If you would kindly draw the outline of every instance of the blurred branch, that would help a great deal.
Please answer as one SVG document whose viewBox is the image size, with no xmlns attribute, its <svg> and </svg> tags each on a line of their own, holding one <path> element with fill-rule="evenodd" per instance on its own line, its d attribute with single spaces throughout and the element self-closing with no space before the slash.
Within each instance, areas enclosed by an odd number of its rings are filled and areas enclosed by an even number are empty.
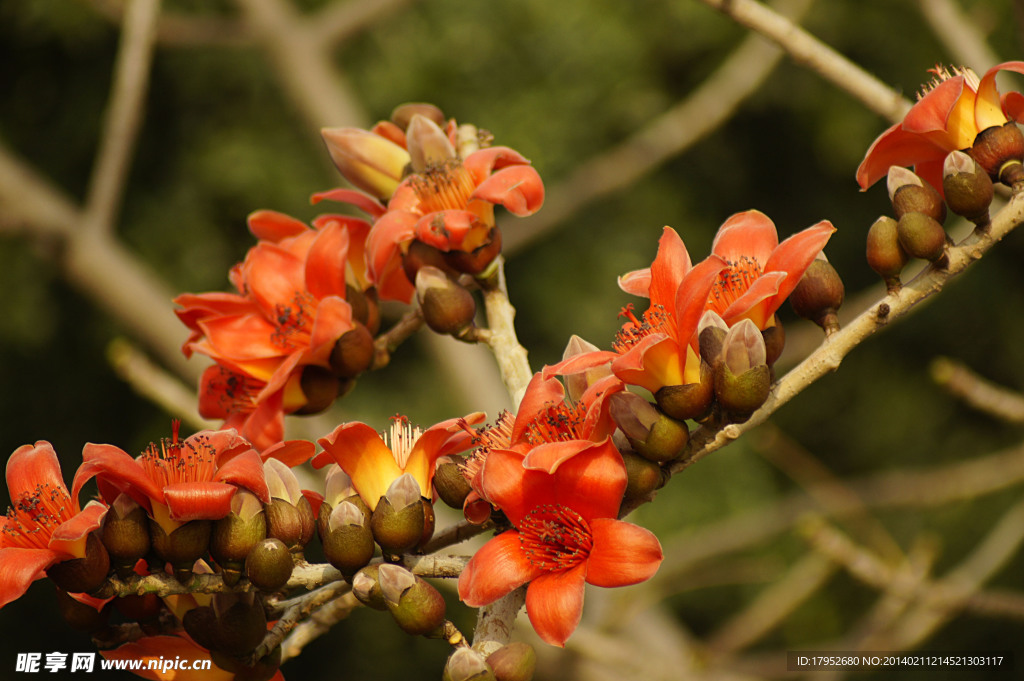
<svg viewBox="0 0 1024 681">
<path fill-rule="evenodd" d="M 917 0 L 922 15 L 946 48 L 961 65 L 970 67 L 981 73 L 1000 61 L 998 57 L 989 46 L 977 26 L 959 6 L 955 0 Z"/>
<path fill-rule="evenodd" d="M 160 17 L 156 27 L 156 41 L 161 44 L 176 47 L 190 47 L 206 45 L 223 46 L 240 46 L 252 44 L 252 35 L 237 19 L 205 16 L 191 16 L 176 12 L 165 12 Z M 112 23 L 121 25 L 131 3 L 127 0 L 85 0 L 94 10 Z"/>
<path fill-rule="evenodd" d="M 794 61 L 810 68 L 842 90 L 848 93 L 863 103 L 866 107 L 893 122 L 901 121 L 911 103 L 901 95 L 785 17 L 768 7 L 753 0 L 699 0 L 706 5 L 721 12 L 740 24 L 768 38 L 784 49 Z"/>
<path fill-rule="evenodd" d="M 90 177 L 90 183 L 83 212 L 83 229 L 111 232 L 115 226 L 133 151 L 143 117 L 153 51 L 156 26 L 160 11 L 160 0 L 134 0 L 127 8 L 118 52 L 114 68 L 114 77 L 98 151 Z"/>
<path fill-rule="evenodd" d="M 549 189 L 543 210 L 504 232 L 504 252 L 511 256 L 587 205 L 617 191 L 625 189 L 707 136 L 731 118 L 745 100 L 758 90 L 779 63 L 783 52 L 757 35 L 749 35 L 730 55 L 693 93 L 621 143 L 580 164 L 570 176 Z M 797 20 L 805 14 L 814 0 L 783 0 L 778 3 L 778 11 Z"/>
<path fill-rule="evenodd" d="M 324 7 L 310 18 L 311 37 L 317 44 L 326 47 L 342 42 L 361 30 L 410 4 L 418 0 L 335 0 Z"/>
<path fill-rule="evenodd" d="M 1024 397 L 1020 393 L 996 385 L 977 375 L 966 366 L 949 358 L 939 357 L 933 361 L 930 368 L 933 380 L 951 394 L 961 399 L 969 405 L 1007 423 L 1019 424 L 1024 423 Z"/>
</svg>

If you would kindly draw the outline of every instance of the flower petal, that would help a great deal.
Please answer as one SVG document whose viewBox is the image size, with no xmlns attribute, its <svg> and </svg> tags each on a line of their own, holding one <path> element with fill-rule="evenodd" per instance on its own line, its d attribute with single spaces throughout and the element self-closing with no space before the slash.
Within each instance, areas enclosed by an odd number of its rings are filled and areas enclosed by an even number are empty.
<svg viewBox="0 0 1024 681">
<path fill-rule="evenodd" d="M 315 467 L 319 468 L 333 460 L 348 474 L 352 481 L 352 485 L 371 509 L 375 508 L 379 500 L 386 492 L 391 483 L 402 473 L 391 451 L 376 431 L 368 425 L 358 422 L 341 424 L 329 435 L 317 441 L 325 451 L 313 459 Z"/>
<path fill-rule="evenodd" d="M 315 205 L 324 200 L 351 204 L 375 218 L 384 215 L 387 209 L 375 198 L 356 190 L 338 188 L 326 191 L 314 193 L 311 197 L 311 203 Z"/>
<path fill-rule="evenodd" d="M 763 329 L 771 315 L 767 313 L 787 276 L 785 272 L 766 272 L 756 279 L 745 292 L 719 313 L 723 320 L 730 326 L 745 318 L 751 319 L 759 329 Z"/>
<path fill-rule="evenodd" d="M 781 243 L 764 264 L 764 272 L 777 271 L 786 272 L 786 278 L 780 285 L 774 300 L 767 313 L 769 317 L 773 315 L 797 285 L 808 267 L 823 249 L 836 229 L 829 220 L 824 220 L 789 237 Z"/>
<path fill-rule="evenodd" d="M 588 562 L 586 582 L 601 587 L 618 587 L 645 581 L 655 574 L 663 559 L 662 548 L 656 536 L 648 530 L 630 523 L 610 518 L 595 518 L 590 524 L 593 544 Z"/>
<path fill-rule="evenodd" d="M 582 616 L 586 570 L 586 562 L 568 570 L 544 574 L 531 581 L 527 589 L 526 606 L 530 621 L 540 638 L 551 645 L 564 647 L 565 642 L 577 627 Z"/>
<path fill-rule="evenodd" d="M 692 268 L 683 279 L 673 297 L 667 304 L 674 310 L 676 339 L 679 346 L 696 345 L 696 332 L 701 317 L 708 303 L 708 299 L 721 271 L 727 267 L 727 261 L 719 255 L 713 254 Z M 686 355 L 682 355 L 681 369 L 685 368 Z"/>
<path fill-rule="evenodd" d="M 542 574 L 542 570 L 531 564 L 526 554 L 522 551 L 518 532 L 511 530 L 497 535 L 482 546 L 473 556 L 463 570 L 458 581 L 459 598 L 470 607 L 480 607 L 491 603 Z"/>
<path fill-rule="evenodd" d="M 307 291 L 317 299 L 333 296 L 345 298 L 346 292 L 346 267 L 350 239 L 348 231 L 338 222 L 330 222 L 318 232 L 306 256 L 304 277 Z"/>
<path fill-rule="evenodd" d="M 138 462 L 118 447 L 112 445 L 87 443 L 83 449 L 83 464 L 76 473 L 73 488 L 75 499 L 84 482 L 98 475 L 106 478 L 117 487 L 131 496 L 137 503 L 149 509 L 152 501 L 164 502 L 163 492 L 146 473 Z"/>
<path fill-rule="evenodd" d="M 722 224 L 717 233 L 712 246 L 712 252 L 730 263 L 738 263 L 743 256 L 751 258 L 763 265 L 778 244 L 777 230 L 772 220 L 765 214 L 757 210 L 749 210 L 732 215 Z"/>
<path fill-rule="evenodd" d="M 181 523 L 199 519 L 208 519 L 213 520 L 225 517 L 231 511 L 231 500 L 237 490 L 235 486 L 219 482 L 192 482 L 168 484 L 164 489 L 164 495 L 171 520 Z"/>
<path fill-rule="evenodd" d="M 258 210 L 248 214 L 247 223 L 250 231 L 257 239 L 277 243 L 286 238 L 297 236 L 309 230 L 308 226 L 299 220 L 286 214 L 271 210 Z"/>
<path fill-rule="evenodd" d="M 907 167 L 930 161 L 941 162 L 949 152 L 921 135 L 903 130 L 899 123 L 891 127 L 873 142 L 856 172 L 856 179 L 862 191 L 867 189 L 880 179 L 887 176 L 890 167 L 894 165 Z"/>
<path fill-rule="evenodd" d="M 650 269 L 650 285 L 647 295 L 650 299 L 650 306 L 662 306 L 667 310 L 672 310 L 681 281 L 690 272 L 692 264 L 687 249 L 676 231 L 666 226 L 660 239 L 658 251 Z"/>
<path fill-rule="evenodd" d="M 46 441 L 38 441 L 33 445 L 23 445 L 12 453 L 6 465 L 6 480 L 11 499 L 17 499 L 27 494 L 34 494 L 40 485 L 47 486 L 52 489 L 67 491 L 60 467 L 59 460 L 51 444 Z"/>
<path fill-rule="evenodd" d="M 515 216 L 528 216 L 540 209 L 544 201 L 544 187 L 539 174 L 532 166 L 519 165 L 501 169 L 482 182 L 471 194 L 470 199 L 481 199 L 504 207 Z"/>
<path fill-rule="evenodd" d="M 32 582 L 46 576 L 45 572 L 47 568 L 66 557 L 63 553 L 48 549 L 37 549 L 14 547 L 0 548 L 0 608 L 22 596 L 28 589 Z"/>
<path fill-rule="evenodd" d="M 1005 124 L 1007 116 L 1004 112 L 1000 95 L 996 86 L 996 74 L 1001 71 L 1011 71 L 1020 74 L 1024 74 L 1024 62 L 1014 61 L 1000 64 L 988 70 L 980 80 L 975 105 L 974 117 L 979 131 L 983 130 L 989 127 Z"/>
<path fill-rule="evenodd" d="M 545 377 L 541 371 L 533 375 L 523 394 L 513 426 L 510 440 L 514 444 L 521 440 L 527 427 L 540 413 L 553 403 L 561 402 L 564 397 L 564 389 L 560 381 L 553 376 Z"/>
<path fill-rule="evenodd" d="M 522 465 L 524 454 L 515 451 L 504 449 L 492 449 L 484 461 L 479 477 L 481 489 L 485 498 L 504 512 L 512 524 L 517 526 L 532 508 L 525 505 L 523 480 L 527 470 Z"/>
<path fill-rule="evenodd" d="M 50 549 L 80 558 L 85 557 L 85 537 L 91 532 L 100 528 L 108 509 L 106 505 L 94 500 L 88 503 L 84 509 L 54 529 L 48 545 Z"/>
<path fill-rule="evenodd" d="M 219 467 L 213 477 L 213 481 L 247 489 L 257 496 L 264 503 L 270 503 L 269 490 L 265 479 L 261 457 L 255 450 L 250 447 L 240 453 L 233 456 L 229 459 L 218 459 Z"/>
</svg>

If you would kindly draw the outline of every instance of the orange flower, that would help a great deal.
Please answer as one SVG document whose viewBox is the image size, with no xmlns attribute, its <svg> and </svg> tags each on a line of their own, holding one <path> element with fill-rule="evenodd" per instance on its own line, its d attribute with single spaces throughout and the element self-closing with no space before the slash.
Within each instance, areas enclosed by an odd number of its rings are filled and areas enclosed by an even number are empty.
<svg viewBox="0 0 1024 681">
<path fill-rule="evenodd" d="M 91 500 L 84 509 L 79 506 L 78 496 L 81 485 L 76 483 L 71 494 L 64 482 L 56 454 L 49 442 L 40 441 L 18 448 L 11 456 L 6 465 L 6 478 L 12 504 L 4 518 L 0 538 L 0 608 L 15 600 L 25 593 L 32 582 L 45 576 L 48 568 L 56 563 L 86 556 L 86 543 L 89 533 L 99 528 L 107 509 L 106 505 Z"/>
<path fill-rule="evenodd" d="M 942 164 L 948 152 L 972 148 L 979 133 L 991 127 L 1004 125 L 1009 121 L 1024 121 L 1024 95 L 1013 91 L 1001 97 L 995 83 L 996 73 L 1005 70 L 1024 74 L 1024 62 L 1016 61 L 1000 64 L 988 70 L 980 80 L 974 72 L 967 68 L 948 70 L 938 67 L 932 70 L 936 77 L 902 121 L 892 126 L 874 141 L 857 171 L 857 181 L 863 191 L 887 175 L 890 166 L 914 166 L 916 173 L 942 192 Z"/>
<path fill-rule="evenodd" d="M 450 419 L 423 430 L 410 426 L 406 417 L 395 417 L 387 440 L 365 423 L 353 422 L 340 425 L 329 435 L 317 441 L 325 450 L 314 457 L 312 463 L 315 468 L 321 468 L 331 463 L 337 463 L 350 478 L 353 487 L 368 506 L 373 509 L 392 483 L 403 474 L 409 473 L 417 482 L 422 496 L 429 499 L 432 495 L 431 486 L 437 459 L 442 456 L 459 452 L 470 446 L 472 435 L 460 427 L 459 422 L 474 424 L 483 421 L 484 413 L 476 412 L 460 419 Z"/>
</svg>

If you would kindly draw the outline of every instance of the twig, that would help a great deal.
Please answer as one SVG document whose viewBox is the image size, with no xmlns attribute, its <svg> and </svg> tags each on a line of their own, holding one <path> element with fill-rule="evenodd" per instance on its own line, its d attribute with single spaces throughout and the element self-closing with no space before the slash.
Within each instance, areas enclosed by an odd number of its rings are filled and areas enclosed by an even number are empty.
<svg viewBox="0 0 1024 681">
<path fill-rule="evenodd" d="M 481 524 L 476 524 L 463 520 L 436 533 L 423 548 L 423 554 L 431 554 L 441 549 L 460 543 L 494 528 L 494 524 L 491 520 Z"/>
<path fill-rule="evenodd" d="M 169 11 L 162 14 L 156 28 L 156 40 L 159 44 L 172 47 L 219 46 L 239 47 L 252 44 L 252 35 L 237 19 L 206 16 L 190 16 L 183 13 Z M 128 0 L 87 0 L 93 9 L 112 23 L 120 25 L 127 10 L 127 6 L 131 4 Z"/>
<path fill-rule="evenodd" d="M 320 45 L 328 47 L 341 43 L 359 31 L 417 0 L 349 0 L 345 2 L 330 2 L 309 19 L 310 37 Z"/>
<path fill-rule="evenodd" d="M 515 310 L 509 302 L 505 280 L 503 262 L 499 261 L 497 267 L 497 285 L 485 288 L 483 292 L 489 331 L 489 345 L 496 358 L 505 387 L 516 405 L 521 401 L 522 395 L 532 376 L 526 350 L 519 344 L 514 325 Z"/>
<path fill-rule="evenodd" d="M 933 361 L 930 368 L 933 380 L 942 387 L 971 406 L 1005 422 L 1017 424 L 1024 423 L 1024 396 L 1017 392 L 998 386 L 979 376 L 961 363 L 945 357 L 939 357 Z"/>
<path fill-rule="evenodd" d="M 112 92 L 106 113 L 99 151 L 95 159 L 84 209 L 83 229 L 113 231 L 130 163 L 131 156 L 143 116 L 157 22 L 160 12 L 161 0 L 135 0 L 126 8 L 120 45 L 116 60 Z"/>
<path fill-rule="evenodd" d="M 421 311 L 418 307 L 408 311 L 386 332 L 379 334 L 374 341 L 374 353 L 373 368 L 378 369 L 387 365 L 390 361 L 392 353 L 405 341 L 418 331 L 424 323 Z"/>
<path fill-rule="evenodd" d="M 515 619 L 525 603 L 526 595 L 526 587 L 522 586 L 500 599 L 480 609 L 474 631 L 472 647 L 486 657 L 510 641 Z"/>
<path fill-rule="evenodd" d="M 326 633 L 336 624 L 345 619 L 348 615 L 359 603 L 351 593 L 346 593 L 341 596 L 312 611 L 309 618 L 296 624 L 281 642 L 282 661 L 297 657 L 307 645 L 320 636 Z"/>
<path fill-rule="evenodd" d="M 962 10 L 954 0 L 917 0 L 922 15 L 938 38 L 960 64 L 982 72 L 999 62 L 999 58 L 989 46 L 977 26 Z"/>
<path fill-rule="evenodd" d="M 740 24 L 768 38 L 784 49 L 796 62 L 807 66 L 832 83 L 861 101 L 866 107 L 893 122 L 900 121 L 911 105 L 904 97 L 785 17 L 754 0 L 699 0 L 706 5 L 721 12 Z"/>
</svg>

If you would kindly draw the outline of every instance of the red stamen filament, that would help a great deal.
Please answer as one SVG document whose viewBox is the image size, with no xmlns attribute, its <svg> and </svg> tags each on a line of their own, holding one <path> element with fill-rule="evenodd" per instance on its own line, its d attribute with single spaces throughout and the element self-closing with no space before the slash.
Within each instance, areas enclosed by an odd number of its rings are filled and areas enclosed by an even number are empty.
<svg viewBox="0 0 1024 681">
<path fill-rule="evenodd" d="M 570 508 L 560 505 L 542 505 L 535 508 L 523 519 L 518 528 L 521 547 L 531 564 L 547 571 L 562 571 L 573 567 L 588 559 L 592 547 L 592 536 L 589 526 L 583 517 Z"/>
<path fill-rule="evenodd" d="M 620 316 L 630 320 L 622 326 L 612 343 L 613 349 L 621 355 L 634 346 L 647 336 L 653 333 L 663 333 L 670 336 L 674 336 L 674 330 L 672 322 L 673 316 L 660 305 L 656 305 L 651 307 L 643 313 L 642 320 L 637 318 L 633 312 L 633 307 L 631 303 L 620 311 Z"/>
<path fill-rule="evenodd" d="M 748 256 L 743 256 L 737 261 L 729 261 L 728 266 L 719 273 L 718 279 L 713 287 L 709 301 L 712 310 L 720 314 L 726 310 L 733 302 L 745 293 L 750 287 L 763 273 L 761 264 L 756 260 Z"/>
<path fill-rule="evenodd" d="M 538 414 L 528 426 L 524 435 L 527 442 L 533 445 L 538 445 L 544 443 L 585 439 L 580 429 L 586 417 L 586 410 L 583 404 L 574 404 L 563 401 L 558 403 L 551 404 Z"/>
<path fill-rule="evenodd" d="M 179 441 L 180 422 L 176 420 L 173 424 L 172 437 L 161 441 L 159 451 L 154 443 L 138 459 L 149 477 L 161 488 L 171 484 L 187 482 L 206 482 L 211 481 L 216 471 L 216 452 L 205 436 L 193 438 L 187 441 Z"/>
<path fill-rule="evenodd" d="M 514 415 L 505 409 L 499 415 L 494 424 L 479 431 L 473 430 L 463 418 L 459 420 L 458 425 L 464 430 L 473 435 L 473 444 L 476 448 L 459 466 L 460 470 L 467 479 L 472 482 L 483 467 L 484 462 L 492 449 L 507 449 L 511 444 Z"/>
<path fill-rule="evenodd" d="M 284 350 L 288 350 L 309 344 L 316 312 L 317 301 L 312 295 L 304 291 L 296 291 L 291 305 L 277 304 L 274 310 L 274 316 L 272 320 L 276 327 L 271 339 L 273 343 Z"/>
<path fill-rule="evenodd" d="M 40 484 L 30 493 L 24 493 L 19 499 L 13 500 L 13 506 L 8 509 L 0 541 L 0 546 L 39 549 L 46 549 L 55 529 L 74 516 L 74 505 L 68 491 L 62 488 L 54 488 L 47 484 Z"/>
</svg>

